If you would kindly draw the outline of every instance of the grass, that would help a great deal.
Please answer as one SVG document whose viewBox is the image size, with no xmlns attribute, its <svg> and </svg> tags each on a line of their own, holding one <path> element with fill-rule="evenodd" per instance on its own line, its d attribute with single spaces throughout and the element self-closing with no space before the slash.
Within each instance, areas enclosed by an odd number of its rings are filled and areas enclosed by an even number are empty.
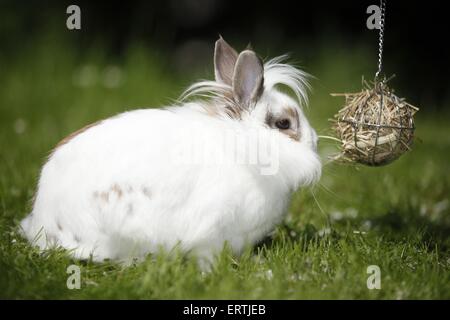
<svg viewBox="0 0 450 320">
<path fill-rule="evenodd" d="M 0 58 L 1 77 L 0 94 L 0 298 L 19 299 L 78 299 L 91 298 L 182 299 L 186 298 L 239 299 L 450 299 L 450 172 L 448 166 L 450 151 L 450 133 L 446 116 L 427 113 L 425 105 L 417 117 L 417 135 L 421 138 L 412 151 L 388 167 L 372 168 L 325 164 L 322 182 L 313 188 L 300 191 L 294 194 L 288 218 L 264 242 L 239 257 L 233 257 L 226 248 L 218 258 L 212 271 L 206 274 L 199 271 L 195 262 L 176 252 L 170 255 L 162 253 L 151 256 L 143 263 L 126 269 L 109 261 L 101 264 L 73 261 L 63 249 L 41 253 L 30 247 L 17 233 L 17 224 L 30 210 L 30 200 L 35 190 L 39 169 L 50 149 L 65 135 L 89 123 L 135 107 L 164 105 L 177 96 L 188 82 L 197 79 L 194 73 L 181 76 L 173 72 L 165 56 L 139 46 L 130 47 L 126 54 L 118 58 L 110 58 L 100 48 L 78 55 L 72 52 L 69 45 L 51 38 L 38 41 L 12 59 Z M 303 63 L 317 78 L 308 116 L 320 134 L 329 134 L 327 119 L 336 111 L 341 101 L 327 95 L 331 92 L 359 91 L 361 74 L 369 70 L 367 53 L 363 49 L 334 50 L 333 60 L 322 49 L 314 59 Z M 82 266 L 81 290 L 67 290 L 67 267 L 72 264 Z M 369 290 L 366 285 L 368 265 L 378 265 L 381 270 L 381 290 Z M 323 140 L 319 149 L 324 158 L 334 150 L 333 144 Z M 198 73 L 204 78 L 206 67 Z"/>
</svg>

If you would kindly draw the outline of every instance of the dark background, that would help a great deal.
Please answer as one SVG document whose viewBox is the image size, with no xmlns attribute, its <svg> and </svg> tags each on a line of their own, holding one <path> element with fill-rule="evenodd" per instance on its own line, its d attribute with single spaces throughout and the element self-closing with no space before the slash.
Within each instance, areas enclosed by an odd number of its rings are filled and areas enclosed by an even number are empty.
<svg viewBox="0 0 450 320">
<path fill-rule="evenodd" d="M 313 57 L 318 46 L 328 41 L 334 42 L 333 51 L 336 47 L 350 47 L 357 43 L 367 46 L 373 54 L 370 58 L 373 68 L 367 71 L 366 78 L 374 73 L 377 61 L 377 31 L 366 29 L 366 8 L 371 4 L 378 4 L 377 0 L 351 1 L 244 1 L 209 0 L 131 1 L 96 1 L 78 0 L 74 1 L 1 1 L 0 14 L 0 36 L 2 56 L 7 59 L 20 50 L 33 50 L 26 44 L 40 33 L 50 31 L 63 32 L 80 52 L 94 45 L 102 44 L 111 56 L 120 56 L 131 42 L 141 42 L 169 55 L 180 50 L 191 54 L 192 58 L 186 58 L 186 54 L 173 55 L 187 59 L 185 64 L 194 66 L 208 59 L 215 39 L 220 33 L 230 42 L 242 49 L 249 41 L 262 56 L 271 56 L 289 51 L 293 43 L 301 48 L 298 54 L 304 62 Z M 387 6 L 385 49 L 385 71 L 387 75 L 395 74 L 401 79 L 400 88 L 405 90 L 413 101 L 427 101 L 431 108 L 443 108 L 443 101 L 449 100 L 448 85 L 449 59 L 447 10 L 443 1 L 410 2 L 390 0 Z M 82 13 L 82 30 L 78 32 L 69 32 L 65 29 L 66 7 L 71 4 L 80 5 Z"/>
</svg>

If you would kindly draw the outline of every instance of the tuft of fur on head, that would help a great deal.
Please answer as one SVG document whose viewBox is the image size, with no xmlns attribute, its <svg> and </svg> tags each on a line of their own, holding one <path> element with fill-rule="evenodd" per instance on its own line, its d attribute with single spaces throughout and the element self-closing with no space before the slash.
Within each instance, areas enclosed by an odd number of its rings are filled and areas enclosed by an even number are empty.
<svg viewBox="0 0 450 320">
<path fill-rule="evenodd" d="M 308 105 L 308 92 L 311 88 L 308 80 L 312 76 L 305 72 L 288 63 L 282 63 L 288 59 L 287 54 L 274 58 L 265 63 L 264 66 L 265 90 L 270 90 L 275 87 L 281 85 L 285 86 L 291 90 L 296 96 L 300 106 L 304 106 Z"/>
<path fill-rule="evenodd" d="M 199 99 L 198 103 L 207 111 L 219 115 L 223 115 L 235 118 L 245 108 L 233 99 L 233 95 L 232 86 L 218 81 L 206 80 L 201 80 L 188 87 L 182 94 L 179 99 L 182 103 L 192 99 Z M 307 73 L 285 62 L 288 58 L 287 54 L 273 58 L 264 64 L 264 83 L 263 94 L 280 86 L 284 86 L 291 90 L 297 99 L 299 106 L 308 106 L 308 92 L 311 88 L 308 79 L 312 77 Z"/>
</svg>

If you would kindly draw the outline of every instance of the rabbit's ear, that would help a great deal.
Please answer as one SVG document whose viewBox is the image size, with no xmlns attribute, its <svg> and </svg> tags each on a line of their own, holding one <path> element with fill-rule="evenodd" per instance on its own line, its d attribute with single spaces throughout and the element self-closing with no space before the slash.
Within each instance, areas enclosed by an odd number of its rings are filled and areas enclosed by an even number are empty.
<svg viewBox="0 0 450 320">
<path fill-rule="evenodd" d="M 232 79 L 235 65 L 238 57 L 238 53 L 221 37 L 215 43 L 214 61 L 215 73 L 215 78 L 217 82 L 221 82 L 231 86 L 232 84 Z"/>
<path fill-rule="evenodd" d="M 241 52 L 237 59 L 232 82 L 233 94 L 236 101 L 244 106 L 248 106 L 250 103 L 255 102 L 259 99 L 263 91 L 264 81 L 264 69 L 262 60 L 258 57 L 254 51 L 250 50 L 246 50 Z"/>
</svg>

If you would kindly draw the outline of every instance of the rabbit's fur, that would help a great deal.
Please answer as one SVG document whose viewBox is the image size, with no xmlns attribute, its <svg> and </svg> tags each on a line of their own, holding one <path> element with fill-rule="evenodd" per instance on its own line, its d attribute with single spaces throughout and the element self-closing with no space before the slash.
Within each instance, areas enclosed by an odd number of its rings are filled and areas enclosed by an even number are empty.
<svg viewBox="0 0 450 320">
<path fill-rule="evenodd" d="M 260 240 L 282 220 L 292 192 L 317 180 L 320 176 L 321 166 L 316 150 L 316 135 L 299 106 L 306 103 L 307 74 L 285 63 L 280 58 L 271 60 L 264 65 L 252 50 L 245 50 L 239 54 L 221 38 L 216 42 L 215 57 L 215 81 L 204 81 L 193 85 L 185 93 L 178 105 L 160 109 L 144 109 L 127 112 L 100 122 L 70 136 L 57 146 L 42 169 L 32 212 L 21 223 L 25 236 L 42 249 L 59 246 L 70 249 L 75 257 L 83 259 L 91 257 L 97 262 L 106 258 L 121 260 L 142 257 L 161 248 L 170 249 L 177 245 L 183 250 L 208 260 L 227 243 L 237 255 L 248 244 L 253 244 Z M 236 158 L 248 153 L 254 142 L 255 132 L 261 133 L 258 139 L 276 141 L 277 151 L 267 157 L 278 165 L 264 173 L 264 164 L 237 162 Z M 207 163 L 189 157 L 187 162 L 179 153 L 202 149 L 206 155 L 218 154 L 222 163 Z M 225 134 L 234 134 L 245 147 L 226 151 L 223 146 Z M 297 101 L 276 89 L 276 85 L 285 85 L 295 93 Z"/>
</svg>

